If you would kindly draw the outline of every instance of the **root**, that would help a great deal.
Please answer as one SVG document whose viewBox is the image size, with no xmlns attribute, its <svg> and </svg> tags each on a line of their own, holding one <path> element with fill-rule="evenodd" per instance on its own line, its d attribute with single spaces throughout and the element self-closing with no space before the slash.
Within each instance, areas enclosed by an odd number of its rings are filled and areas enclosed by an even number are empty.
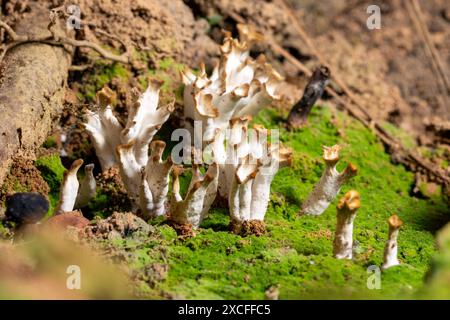
<svg viewBox="0 0 450 320">
<path fill-rule="evenodd" d="M 74 47 L 82 47 L 91 49 L 99 53 L 102 58 L 126 64 L 131 64 L 131 56 L 129 53 L 128 46 L 121 40 L 117 37 L 97 28 L 95 32 L 119 41 L 125 49 L 124 53 L 120 55 L 114 54 L 106 50 L 96 43 L 85 40 L 79 40 L 73 39 L 64 35 L 57 35 L 53 28 L 57 22 L 58 18 L 67 16 L 62 6 L 54 9 L 50 11 L 50 21 L 48 28 L 51 34 L 50 36 L 35 37 L 23 35 L 18 35 L 8 24 L 1 20 L 0 21 L 0 29 L 4 29 L 11 40 L 9 43 L 0 45 L 0 63 L 5 58 L 6 53 L 15 47 L 27 43 L 41 43 L 50 45 L 61 46 L 68 45 Z M 84 22 L 85 25 L 91 25 L 90 23 Z"/>
<path fill-rule="evenodd" d="M 229 227 L 230 231 L 238 235 L 240 235 L 244 237 L 252 235 L 259 236 L 261 236 L 265 234 L 266 230 L 266 225 L 264 221 L 258 220 L 251 220 L 245 221 L 241 223 L 237 221 L 232 220 L 230 223 Z"/>
</svg>

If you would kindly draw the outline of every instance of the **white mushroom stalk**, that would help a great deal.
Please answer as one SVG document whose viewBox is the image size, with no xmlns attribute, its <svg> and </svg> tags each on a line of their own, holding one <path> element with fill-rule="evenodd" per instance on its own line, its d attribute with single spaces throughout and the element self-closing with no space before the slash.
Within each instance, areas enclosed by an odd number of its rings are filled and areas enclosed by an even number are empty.
<svg viewBox="0 0 450 320">
<path fill-rule="evenodd" d="M 339 201 L 337 208 L 337 223 L 335 232 L 335 236 L 333 244 L 333 254 L 336 259 L 352 259 L 353 251 L 353 224 L 357 211 L 360 207 L 360 196 L 358 192 L 354 190 L 351 190 L 344 195 Z"/>
<path fill-rule="evenodd" d="M 243 163 L 240 164 L 237 168 L 232 184 L 229 197 L 229 208 L 233 226 L 238 230 L 245 221 L 253 220 L 251 212 L 252 202 L 252 189 L 256 175 L 257 175 L 260 164 L 252 158 L 248 156 Z"/>
<path fill-rule="evenodd" d="M 84 162 L 81 158 L 72 163 L 71 167 L 65 172 L 61 186 L 60 195 L 60 199 L 56 208 L 56 214 L 60 214 L 66 212 L 70 212 L 74 210 L 74 208 L 80 208 L 88 204 L 88 203 L 95 195 L 96 183 L 92 173 L 94 166 L 93 164 L 87 165 L 85 169 L 86 175 L 81 184 L 81 189 L 77 176 L 78 171 Z"/>
<path fill-rule="evenodd" d="M 148 146 L 156 133 L 169 117 L 174 108 L 174 102 L 162 107 L 158 107 L 160 87 L 162 83 L 155 80 L 150 80 L 147 90 L 141 95 L 135 92 L 135 100 L 128 112 L 128 118 L 124 127 L 114 114 L 111 105 L 114 94 L 109 88 L 104 88 L 97 94 L 97 98 L 99 107 L 97 112 L 87 111 L 87 122 L 85 126 L 91 138 L 103 172 L 113 166 L 118 165 L 118 160 L 115 152 L 118 145 L 132 143 L 131 150 L 134 156 L 137 165 L 141 167 L 147 165 L 148 159 Z"/>
<path fill-rule="evenodd" d="M 153 141 L 151 144 L 151 153 L 145 166 L 141 166 L 138 161 L 135 151 L 135 146 L 136 142 L 133 139 L 130 143 L 117 146 L 117 155 L 120 172 L 121 177 L 133 206 L 134 211 L 140 210 L 140 214 L 146 219 L 165 214 L 165 206 L 167 199 L 169 176 L 173 165 L 170 157 L 163 162 L 162 155 L 166 145 L 164 141 Z"/>
<path fill-rule="evenodd" d="M 389 229 L 389 236 L 385 246 L 384 253 L 384 261 L 381 268 L 385 270 L 389 268 L 400 264 L 398 258 L 397 259 L 398 249 L 397 240 L 399 232 L 400 227 L 403 225 L 403 221 L 399 219 L 398 215 L 393 215 L 388 219 Z"/>
<path fill-rule="evenodd" d="M 238 25 L 241 42 L 234 39 L 227 33 L 221 49 L 222 55 L 220 61 L 213 70 L 212 74 L 208 76 L 202 64 L 200 74 L 196 75 L 190 70 L 182 72 L 182 79 L 185 85 L 184 94 L 184 119 L 187 127 L 191 127 L 193 121 L 202 121 L 201 137 L 204 142 L 212 141 L 217 129 L 224 130 L 228 128 L 230 120 L 237 117 L 250 116 L 256 115 L 260 110 L 269 105 L 272 101 L 281 99 L 276 93 L 282 78 L 265 60 L 262 55 L 254 61 L 249 55 L 249 48 L 252 42 L 259 40 L 262 36 L 244 25 Z"/>
<path fill-rule="evenodd" d="M 339 160 L 339 152 L 341 148 L 338 144 L 331 147 L 323 146 L 323 156 L 326 166 L 325 170 L 319 182 L 315 185 L 313 190 L 303 204 L 300 214 L 303 215 L 321 215 L 329 206 L 338 194 L 343 184 L 356 175 L 357 171 L 356 166 L 350 163 L 343 172 L 339 173 L 336 168 L 337 163 Z"/>
<path fill-rule="evenodd" d="M 91 199 L 95 197 L 97 185 L 93 172 L 94 168 L 94 164 L 89 164 L 85 166 L 85 175 L 82 181 L 81 181 L 77 197 L 75 203 L 75 208 L 83 208 L 88 204 Z"/>
<path fill-rule="evenodd" d="M 251 117 L 241 117 L 230 120 L 230 129 L 224 133 L 221 129 L 216 129 L 216 135 L 211 144 L 210 144 L 215 161 L 219 164 L 220 170 L 218 192 L 223 199 L 228 199 L 229 194 L 233 179 L 236 169 L 239 164 L 241 159 L 243 159 L 248 155 L 249 149 L 248 129 L 247 127 Z"/>
<path fill-rule="evenodd" d="M 200 172 L 199 166 L 195 164 L 192 165 L 192 178 L 184 200 L 180 193 L 180 187 L 179 176 L 182 169 L 178 168 L 173 170 L 173 194 L 171 202 L 171 220 L 178 225 L 189 226 L 195 229 L 197 229 L 207 214 L 216 195 L 219 170 L 218 165 L 214 163 L 209 165 L 208 169 L 204 175 Z"/>
</svg>

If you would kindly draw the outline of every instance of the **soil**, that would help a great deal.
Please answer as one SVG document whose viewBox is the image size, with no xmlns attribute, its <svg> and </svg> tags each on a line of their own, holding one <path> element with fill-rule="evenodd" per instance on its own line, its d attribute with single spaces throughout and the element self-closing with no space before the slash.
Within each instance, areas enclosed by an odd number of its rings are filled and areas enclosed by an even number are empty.
<svg viewBox="0 0 450 320">
<path fill-rule="evenodd" d="M 32 160 L 21 157 L 15 157 L 12 162 L 9 173 L 6 178 L 1 189 L 0 197 L 0 201 L 3 202 L 8 194 L 11 194 L 18 191 L 29 192 L 37 192 L 45 196 L 48 196 L 50 189 L 48 185 L 41 175 L 40 171 L 34 166 L 34 162 Z"/>
<path fill-rule="evenodd" d="M 72 212 L 66 212 L 52 217 L 47 220 L 44 225 L 45 227 L 49 227 L 51 231 L 51 229 L 59 229 L 64 230 L 69 227 L 72 227 L 81 230 L 89 224 L 89 220 L 83 217 L 82 213 L 79 211 L 74 211 Z"/>
<path fill-rule="evenodd" d="M 381 6 L 382 26 L 380 30 L 369 30 L 366 25 L 367 16 L 366 9 L 372 2 L 363 0 L 349 1 L 332 0 L 326 1 L 289 1 L 300 22 L 313 40 L 316 47 L 342 79 L 366 102 L 368 111 L 374 120 L 388 121 L 404 129 L 416 139 L 419 144 L 429 145 L 440 139 L 437 135 L 439 131 L 432 125 L 437 122 L 448 126 L 450 119 L 450 109 L 447 104 L 449 92 L 439 92 L 437 82 L 436 74 L 431 67 L 431 61 L 425 51 L 425 45 L 415 29 L 402 2 L 398 0 L 385 1 Z M 284 9 L 275 1 L 191 0 L 188 4 L 194 4 L 198 15 L 214 16 L 221 13 L 224 17 L 223 26 L 231 26 L 233 21 L 226 13 L 237 13 L 246 20 L 258 26 L 259 30 L 268 35 L 302 62 L 311 67 L 318 65 L 312 53 L 292 27 L 288 25 L 290 20 Z M 450 63 L 450 33 L 447 2 L 440 0 L 420 1 L 423 13 L 434 44 L 445 63 Z M 272 57 L 279 60 L 273 64 L 294 84 L 301 90 L 305 81 L 303 74 L 279 57 Z M 258 48 L 269 56 L 274 56 L 265 48 Z M 218 34 L 216 31 L 209 32 L 213 37 Z"/>
<path fill-rule="evenodd" d="M 339 38 L 334 43 L 362 46 L 362 50 L 355 50 L 354 55 L 347 51 L 340 54 L 347 57 L 347 63 L 337 61 L 331 64 L 341 67 L 339 71 L 358 93 L 367 97 L 370 112 L 377 119 L 390 121 L 414 136 L 420 144 L 433 144 L 435 132 L 428 124 L 433 123 L 437 114 L 440 121 L 450 121 L 450 109 L 448 105 L 449 92 L 438 90 L 437 76 L 426 53 L 425 44 L 413 24 L 403 1 L 392 0 L 384 2 L 381 6 L 382 26 L 380 30 L 369 31 L 366 26 L 367 15 L 366 10 L 371 1 L 361 1 L 341 2 L 341 7 L 329 15 L 326 5 L 333 1 L 315 2 L 326 15 L 318 18 L 324 22 L 316 24 L 304 22 L 306 29 L 319 38 L 320 47 L 325 48 L 325 44 L 331 44 L 326 39 L 326 35 L 338 34 Z M 450 61 L 450 35 L 449 20 L 445 13 L 448 12 L 448 2 L 439 0 L 432 1 L 419 1 L 433 43 L 447 66 Z M 374 81 L 365 81 L 364 77 L 357 82 L 351 81 L 353 76 L 349 67 L 354 61 L 360 64 L 369 61 L 365 73 L 377 77 L 382 76 L 375 91 L 369 89 L 374 86 Z M 340 55 L 332 50 L 321 50 L 325 54 Z M 387 100 L 387 106 L 378 108 L 386 103 L 375 97 Z M 364 60 L 364 54 L 368 59 Z"/>
<path fill-rule="evenodd" d="M 143 220 L 130 212 L 115 212 L 108 218 L 97 221 L 93 221 L 85 230 L 87 236 L 92 238 L 105 239 L 113 239 L 131 237 L 142 235 L 146 236 L 154 231 L 154 227 L 150 226 Z"/>
<path fill-rule="evenodd" d="M 117 92 L 116 111 L 119 115 L 125 115 L 131 98 L 131 88 L 143 85 L 137 80 L 160 68 L 160 61 L 170 58 L 171 65 L 164 71 L 172 81 L 176 62 L 196 69 L 202 61 L 211 69 L 219 54 L 219 44 L 224 36 L 220 29 L 227 29 L 236 34 L 235 20 L 228 13 L 237 13 L 248 22 L 253 24 L 311 69 L 319 63 L 289 22 L 289 15 L 276 1 L 212 0 L 122 0 L 74 0 L 81 8 L 83 21 L 89 23 L 76 33 L 77 38 L 100 43 L 116 53 L 123 52 L 125 46 L 138 48 L 131 53 L 139 57 L 130 65 L 115 69 L 116 64 L 100 60 L 98 55 L 86 49 L 76 49 L 73 61 L 76 65 L 93 63 L 93 67 L 80 72 L 71 72 L 64 100 L 64 107 L 60 120 L 53 119 L 53 132 L 47 142 L 59 152 L 66 167 L 75 159 L 80 158 L 96 164 L 99 208 L 95 204 L 82 210 L 87 218 L 104 214 L 89 223 L 81 214 L 74 212 L 50 218 L 47 223 L 76 229 L 76 239 L 80 236 L 79 228 L 83 229 L 81 237 L 97 244 L 107 242 L 108 255 L 130 264 L 141 252 L 134 253 L 128 248 L 116 248 L 112 240 L 125 241 L 139 239 L 138 246 L 161 240 L 158 230 L 165 230 L 166 225 L 154 227 L 130 212 L 131 206 L 117 168 L 112 168 L 102 173 L 87 135 L 82 125 L 84 109 L 94 104 L 92 78 L 96 80 L 95 85 L 107 85 Z M 291 1 L 297 16 L 321 53 L 332 68 L 366 105 L 366 110 L 374 120 L 390 123 L 401 128 L 414 141 L 413 148 L 424 147 L 431 149 L 430 161 L 443 168 L 450 159 L 450 111 L 447 103 L 448 95 L 439 90 L 437 80 L 424 46 L 401 1 L 393 0 L 382 3 L 382 30 L 369 31 L 366 27 L 368 1 L 322 0 Z M 420 1 L 433 42 L 446 64 L 450 63 L 450 10 L 445 0 L 425 1 Z M 12 160 L 11 170 L 3 186 L 1 197 L 16 190 L 18 185 L 25 190 L 49 195 L 50 189 L 28 156 Z M 282 92 L 291 105 L 300 99 L 307 78 L 285 59 L 273 53 L 264 42 L 252 49 L 252 55 L 265 54 L 268 60 L 286 79 L 287 83 Z M 168 278 L 169 264 L 152 260 L 130 277 L 135 281 L 144 281 L 152 287 Z M 441 186 L 417 174 L 415 187 L 410 187 L 412 195 L 427 199 L 440 199 Z M 242 236 L 257 236 L 263 242 L 273 234 L 272 228 L 267 237 L 259 237 L 267 234 L 264 221 L 248 221 L 242 225 L 230 224 L 231 230 Z M 0 0 L 2 11 L 8 15 L 7 22 L 16 23 L 28 10 L 28 1 L 9 1 L 6 5 Z M 186 243 L 196 249 L 194 233 L 190 225 L 172 225 L 179 237 L 174 237 L 174 244 Z M 325 229 L 307 231 L 306 238 L 329 241 L 333 236 L 327 224 Z M 347 126 L 334 116 L 331 122 L 337 127 L 335 135 L 345 138 Z M 266 299 L 277 299 L 280 293 L 278 286 L 266 286 Z M 305 186 L 304 181 L 285 192 L 298 203 L 299 189 Z M 206 228 L 198 232 L 197 239 L 207 239 L 211 231 Z M 113 74 L 105 81 L 97 81 L 106 68 Z M 402 198 L 409 197 L 409 186 L 402 188 Z M 289 224 L 278 226 L 271 224 L 281 228 L 283 237 Z M 326 95 L 322 99 L 333 105 L 333 99 Z M 59 1 L 49 1 L 49 6 L 59 5 Z M 323 133 L 325 129 L 314 131 L 314 136 Z M 277 215 L 287 219 L 285 210 Z M 327 257 L 323 250 L 317 257 Z M 170 90 L 179 85 L 176 79 Z M 367 260 L 373 251 L 367 250 Z M 154 253 L 149 251 L 148 256 L 154 258 Z M 334 87 L 340 94 L 342 88 Z M 224 220 L 223 231 L 228 223 Z M 281 251 L 283 257 L 289 254 Z M 306 250 L 305 256 L 312 254 Z"/>
<path fill-rule="evenodd" d="M 125 0 L 120 2 L 108 0 L 79 0 L 72 3 L 80 5 L 83 18 L 107 32 L 118 37 L 127 43 L 132 44 L 146 51 L 155 52 L 154 60 L 148 62 L 154 66 L 155 60 L 167 57 L 171 57 L 178 61 L 195 67 L 203 60 L 219 54 L 218 48 L 206 34 L 209 25 L 205 19 L 195 19 L 191 10 L 180 0 L 166 0 L 162 1 L 152 0 Z M 122 47 L 120 42 L 99 37 L 86 27 L 84 31 L 86 39 L 104 42 L 116 48 Z"/>
</svg>

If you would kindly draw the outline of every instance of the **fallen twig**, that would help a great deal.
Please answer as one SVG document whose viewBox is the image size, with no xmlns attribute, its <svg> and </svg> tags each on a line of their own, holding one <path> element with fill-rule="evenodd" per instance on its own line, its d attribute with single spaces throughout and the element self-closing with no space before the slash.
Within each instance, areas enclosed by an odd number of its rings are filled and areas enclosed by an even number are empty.
<svg viewBox="0 0 450 320">
<path fill-rule="evenodd" d="M 128 51 L 120 55 L 117 55 L 106 50 L 96 43 L 85 40 L 77 40 L 61 35 L 56 35 L 52 29 L 56 22 L 57 10 L 51 10 L 50 21 L 48 28 L 52 35 L 48 36 L 36 37 L 24 35 L 18 35 L 8 24 L 1 20 L 0 21 L 0 28 L 5 30 L 11 40 L 10 42 L 0 46 L 0 63 L 8 51 L 19 45 L 27 43 L 41 43 L 60 46 L 69 45 L 73 47 L 84 47 L 89 48 L 97 52 L 104 58 L 109 60 L 126 64 L 130 64 L 131 60 Z"/>
</svg>

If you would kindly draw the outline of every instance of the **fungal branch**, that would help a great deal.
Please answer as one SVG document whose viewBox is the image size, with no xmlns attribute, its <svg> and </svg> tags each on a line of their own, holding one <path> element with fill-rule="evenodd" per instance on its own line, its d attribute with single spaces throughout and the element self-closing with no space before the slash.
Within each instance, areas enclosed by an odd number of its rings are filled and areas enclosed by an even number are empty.
<svg viewBox="0 0 450 320">
<path fill-rule="evenodd" d="M 88 110 L 86 116 L 87 120 L 85 127 L 91 138 L 101 165 L 102 171 L 119 164 L 116 152 L 116 147 L 123 144 L 128 145 L 136 161 L 137 165 L 141 167 L 146 165 L 148 161 L 148 151 L 149 145 L 153 137 L 169 117 L 174 108 L 174 101 L 164 106 L 158 107 L 159 97 L 159 93 L 162 83 L 155 80 L 150 80 L 147 90 L 141 95 L 134 88 L 134 101 L 128 111 L 128 117 L 124 128 L 114 114 L 111 104 L 115 93 L 105 86 L 97 95 L 98 109 L 96 112 Z"/>
<path fill-rule="evenodd" d="M 78 159 L 72 163 L 71 167 L 65 172 L 61 186 L 61 190 L 60 199 L 57 205 L 56 214 L 59 214 L 72 211 L 86 206 L 91 199 L 95 196 L 96 190 L 96 182 L 93 174 L 94 164 L 85 165 L 85 175 L 80 185 L 77 175 L 78 171 L 83 164 L 83 159 Z"/>
<path fill-rule="evenodd" d="M 172 159 L 170 156 L 165 160 L 162 159 L 162 155 L 166 145 L 163 141 L 156 140 L 151 143 L 150 147 L 151 151 L 149 159 L 146 166 L 141 169 L 141 176 L 139 194 L 140 207 L 142 211 L 143 216 L 147 217 L 162 216 L 165 212 L 165 206 L 167 202 L 167 196 L 169 188 L 169 178 L 173 165 Z"/>
<path fill-rule="evenodd" d="M 399 230 L 403 224 L 403 222 L 398 216 L 394 214 L 388 219 L 389 231 L 389 236 L 385 246 L 384 253 L 384 261 L 382 265 L 382 271 L 389 268 L 400 264 L 397 257 L 398 252 L 397 237 L 398 239 Z"/>
<path fill-rule="evenodd" d="M 356 166 L 350 163 L 343 172 L 339 173 L 336 168 L 337 163 L 339 160 L 339 151 L 341 150 L 341 146 L 335 145 L 331 147 L 323 146 L 323 156 L 326 166 L 324 173 L 318 183 L 316 183 L 312 192 L 304 202 L 301 210 L 300 215 L 320 215 L 327 209 L 330 204 L 338 194 L 343 184 L 356 175 L 357 171 Z"/>
<path fill-rule="evenodd" d="M 335 236 L 333 244 L 333 254 L 336 259 L 352 259 L 353 243 L 353 224 L 357 211 L 360 207 L 360 196 L 358 192 L 353 189 L 345 194 L 345 196 L 340 199 L 337 208 L 337 223 L 335 232 Z"/>
<path fill-rule="evenodd" d="M 172 222 L 179 225 L 188 230 L 198 228 L 203 219 L 207 214 L 216 196 L 217 192 L 219 169 L 217 163 L 212 163 L 203 176 L 198 165 L 194 164 L 192 166 L 192 178 L 184 200 L 180 193 L 180 184 L 179 177 L 182 171 L 181 167 L 176 167 L 173 171 L 173 195 L 171 201 L 171 213 L 170 218 Z"/>
</svg>

